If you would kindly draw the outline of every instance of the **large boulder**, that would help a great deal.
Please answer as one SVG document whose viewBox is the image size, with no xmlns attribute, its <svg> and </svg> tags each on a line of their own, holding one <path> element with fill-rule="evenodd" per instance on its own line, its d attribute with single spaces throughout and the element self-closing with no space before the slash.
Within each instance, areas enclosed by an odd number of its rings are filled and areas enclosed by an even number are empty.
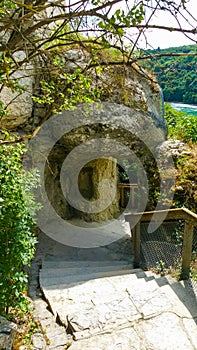
<svg viewBox="0 0 197 350">
<path fill-rule="evenodd" d="M 3 88 L 0 94 L 0 100 L 2 101 L 3 105 L 7 112 L 0 120 L 0 127 L 6 129 L 10 130 L 15 129 L 19 127 L 27 126 L 31 117 L 33 108 L 33 99 L 32 101 L 34 78 L 34 68 L 33 63 L 26 63 L 21 66 L 17 71 L 12 74 L 11 78 L 18 86 L 15 91 L 11 88 L 7 86 L 3 87 Z M 15 61 L 22 61 L 23 57 L 25 58 L 25 55 L 23 51 L 21 51 L 14 54 Z"/>
<path fill-rule="evenodd" d="M 0 350 L 11 350 L 12 348 L 13 343 L 17 330 L 17 325 L 12 322 L 8 321 L 8 320 L 1 316 L 0 317 Z"/>
<path fill-rule="evenodd" d="M 45 185 L 44 190 L 47 194 L 43 203 L 44 211 L 44 216 L 47 220 L 54 216 L 50 212 L 52 206 L 61 218 L 68 219 L 76 214 L 89 221 L 97 221 L 110 219 L 116 216 L 119 210 L 118 177 L 117 165 L 123 160 L 127 160 L 136 164 L 136 170 L 140 189 L 144 188 L 146 177 L 146 168 L 156 155 L 154 154 L 156 147 L 165 140 L 166 129 L 164 124 L 158 127 L 157 121 L 145 112 L 141 112 L 119 104 L 106 102 L 104 103 L 84 104 L 72 111 L 65 111 L 49 119 L 43 126 L 32 143 L 31 153 L 34 158 L 34 165 L 38 166 Z M 144 191 L 141 197 L 146 197 Z M 44 197 L 42 192 L 41 199 Z M 80 195 L 85 199 L 83 201 Z"/>
</svg>

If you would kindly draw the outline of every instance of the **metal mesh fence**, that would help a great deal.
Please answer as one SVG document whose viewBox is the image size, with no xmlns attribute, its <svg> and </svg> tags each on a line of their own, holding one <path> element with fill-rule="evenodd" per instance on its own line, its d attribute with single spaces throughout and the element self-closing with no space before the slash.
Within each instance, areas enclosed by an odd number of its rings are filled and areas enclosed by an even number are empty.
<svg viewBox="0 0 197 350">
<path fill-rule="evenodd" d="M 196 257 L 197 255 L 197 227 L 194 228 L 193 244 L 193 253 Z"/>
<path fill-rule="evenodd" d="M 180 220 L 175 222 L 174 221 L 164 222 L 157 230 L 152 233 L 148 233 L 147 230 L 149 223 L 141 223 L 141 263 L 142 267 L 147 268 L 157 268 L 162 263 L 163 268 L 170 268 L 177 269 L 181 267 L 182 251 L 183 236 L 184 226 L 184 222 Z M 197 229 L 194 229 L 193 248 L 193 257 L 195 258 L 197 255 Z"/>
</svg>

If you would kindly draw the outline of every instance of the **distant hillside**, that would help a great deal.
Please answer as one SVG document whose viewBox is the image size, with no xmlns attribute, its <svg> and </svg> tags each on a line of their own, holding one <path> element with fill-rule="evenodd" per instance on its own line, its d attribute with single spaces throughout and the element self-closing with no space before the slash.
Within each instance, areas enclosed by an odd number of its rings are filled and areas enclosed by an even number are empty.
<svg viewBox="0 0 197 350">
<path fill-rule="evenodd" d="M 191 104 L 197 104 L 197 56 L 182 56 L 178 57 L 165 56 L 149 59 L 142 65 L 154 72 L 158 79 L 159 83 L 163 90 L 164 96 L 164 100 L 167 102 L 181 102 Z M 174 48 L 161 49 L 159 48 L 156 50 L 149 50 L 145 52 L 145 55 L 165 54 L 169 55 L 173 53 L 197 53 L 197 45 L 191 45 L 187 46 L 183 46 Z"/>
</svg>

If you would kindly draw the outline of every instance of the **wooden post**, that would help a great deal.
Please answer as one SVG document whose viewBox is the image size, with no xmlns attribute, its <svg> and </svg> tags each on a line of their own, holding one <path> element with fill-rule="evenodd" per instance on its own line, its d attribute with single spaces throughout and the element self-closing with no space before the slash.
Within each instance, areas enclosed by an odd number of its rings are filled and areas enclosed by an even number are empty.
<svg viewBox="0 0 197 350">
<path fill-rule="evenodd" d="M 193 235 L 193 231 L 194 227 L 193 223 L 189 221 L 185 221 L 184 234 L 183 240 L 182 257 L 182 269 L 181 273 L 180 280 L 184 280 L 189 278 L 190 271 L 190 267 L 192 255 L 192 251 Z"/>
<path fill-rule="evenodd" d="M 141 244 L 140 235 L 140 221 L 136 224 L 134 234 L 134 268 L 139 267 L 140 261 L 140 242 Z"/>
<path fill-rule="evenodd" d="M 138 184 L 131 184 L 125 183 L 122 183 L 118 184 L 118 187 L 120 191 L 120 204 L 123 209 L 125 206 L 125 190 L 128 189 L 131 191 L 131 208 L 134 208 L 135 204 L 135 189 L 138 188 Z"/>
<path fill-rule="evenodd" d="M 125 203 L 124 192 L 124 187 L 121 187 L 121 206 L 123 209 L 125 204 L 123 203 Z"/>
<path fill-rule="evenodd" d="M 132 244 L 133 248 L 133 252 L 135 252 L 136 242 L 136 225 L 134 228 L 131 222 L 129 222 L 131 235 Z"/>
<path fill-rule="evenodd" d="M 131 199 L 132 208 L 134 208 L 135 200 L 135 187 L 131 187 L 132 196 L 131 194 L 132 198 Z"/>
</svg>

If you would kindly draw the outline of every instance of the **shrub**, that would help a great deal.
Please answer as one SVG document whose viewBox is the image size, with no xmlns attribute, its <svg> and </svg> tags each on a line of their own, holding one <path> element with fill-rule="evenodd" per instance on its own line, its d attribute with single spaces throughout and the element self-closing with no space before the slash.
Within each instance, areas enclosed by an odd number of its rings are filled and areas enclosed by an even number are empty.
<svg viewBox="0 0 197 350">
<path fill-rule="evenodd" d="M 196 186 L 197 180 L 197 145 L 189 143 L 187 147 L 188 149 L 188 155 L 183 155 L 179 157 L 176 163 L 177 173 L 174 200 L 175 206 L 178 207 L 184 206 L 193 211 L 197 213 L 197 190 Z"/>
<path fill-rule="evenodd" d="M 178 139 L 184 142 L 188 142 L 190 141 L 196 143 L 197 141 L 197 117 L 192 115 L 187 115 L 187 113 L 174 110 L 169 104 L 165 104 L 165 118 L 167 122 L 168 128 L 168 133 L 169 137 Z"/>
<path fill-rule="evenodd" d="M 25 150 L 24 145 L 18 144 L 19 145 L 4 145 L 0 147 L 0 214 L 1 218 L 0 223 L 0 305 L 0 314 L 8 314 L 9 308 L 24 309 L 26 302 L 24 292 L 27 288 L 27 284 L 28 278 L 27 274 L 24 270 L 24 266 L 29 266 L 35 250 L 36 238 L 32 230 L 34 225 L 33 220 L 28 211 L 28 205 L 32 206 L 36 209 L 33 203 L 33 196 L 31 192 L 32 187 L 35 186 L 35 174 L 25 173 L 22 168 L 22 156 Z M 23 194 L 24 178 L 26 185 L 26 199 Z"/>
<path fill-rule="evenodd" d="M 197 144 L 196 146 L 197 138 L 197 117 L 192 115 L 188 115 L 184 112 L 180 112 L 175 110 L 168 104 L 165 105 L 166 115 L 165 117 L 167 122 L 168 128 L 168 133 L 170 138 L 178 139 L 184 142 L 187 146 L 187 153 L 180 154 L 177 160 L 175 160 L 175 164 L 177 171 L 174 200 L 174 206 L 179 207 L 184 206 L 193 211 L 197 213 L 197 192 L 196 188 L 197 174 Z"/>
</svg>

